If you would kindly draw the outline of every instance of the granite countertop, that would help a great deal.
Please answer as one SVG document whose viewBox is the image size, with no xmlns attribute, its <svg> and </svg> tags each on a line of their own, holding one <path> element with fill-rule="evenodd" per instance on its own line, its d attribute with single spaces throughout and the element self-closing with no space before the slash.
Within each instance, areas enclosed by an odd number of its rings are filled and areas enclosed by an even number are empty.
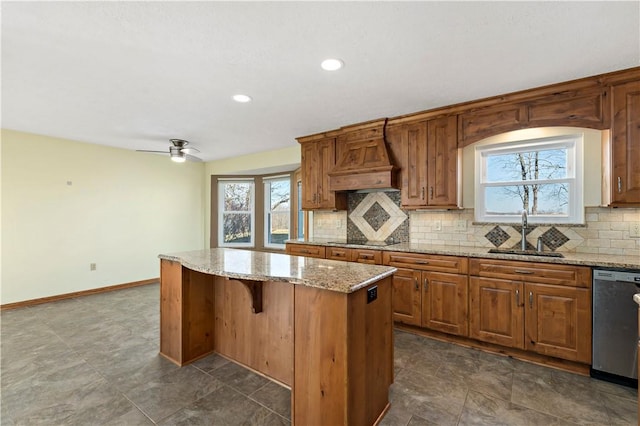
<svg viewBox="0 0 640 426">
<path fill-rule="evenodd" d="M 640 258 L 636 256 L 611 255 L 578 253 L 563 253 L 564 258 L 552 257 L 519 255 L 499 253 L 489 253 L 489 247 L 467 247 L 424 244 L 402 243 L 384 246 L 374 245 L 349 244 L 345 241 L 321 239 L 310 240 L 296 239 L 286 241 L 287 243 L 329 246 L 352 248 L 362 248 L 378 250 L 444 255 L 464 256 L 475 258 L 483 258 L 528 261 L 534 262 L 602 267 L 640 269 Z"/>
<path fill-rule="evenodd" d="M 307 286 L 345 293 L 350 293 L 360 289 L 380 279 L 391 275 L 396 271 L 394 267 L 371 265 L 349 262 L 292 256 L 284 254 L 270 253 L 236 249 L 222 248 L 209 249 L 158 255 L 160 259 L 179 262 L 186 268 L 205 273 L 237 279 L 245 279 L 259 281 L 278 281 Z"/>
</svg>

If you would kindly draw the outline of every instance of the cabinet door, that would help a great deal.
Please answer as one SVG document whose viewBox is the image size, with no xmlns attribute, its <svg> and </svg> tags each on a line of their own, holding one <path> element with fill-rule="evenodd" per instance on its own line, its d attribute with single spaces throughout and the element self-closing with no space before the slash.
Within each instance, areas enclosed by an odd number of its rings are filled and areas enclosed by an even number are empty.
<svg viewBox="0 0 640 426">
<path fill-rule="evenodd" d="M 427 205 L 432 206 L 457 206 L 457 169 L 458 165 L 457 134 L 457 121 L 456 116 L 452 116 L 428 121 L 427 146 L 427 180 L 428 184 Z"/>
<path fill-rule="evenodd" d="M 640 80 L 613 87 L 612 146 L 612 205 L 640 204 L 640 156 Z"/>
<path fill-rule="evenodd" d="M 525 315 L 526 332 L 525 345 L 526 349 L 547 355 L 574 361 L 586 363 L 591 363 L 591 338 L 592 334 L 591 317 L 591 298 L 589 289 L 525 283 L 526 300 Z"/>
<path fill-rule="evenodd" d="M 399 322 L 419 326 L 421 325 L 421 299 L 420 282 L 421 272 L 412 270 L 399 268 L 393 276 L 392 284 L 393 290 L 392 302 L 393 306 L 393 320 Z"/>
<path fill-rule="evenodd" d="M 302 209 L 313 209 L 317 207 L 318 187 L 318 183 L 317 179 L 319 175 L 318 164 L 319 158 L 315 142 L 308 142 L 301 145 L 301 170 L 302 192 Z"/>
<path fill-rule="evenodd" d="M 470 321 L 470 327 L 469 334 L 472 338 L 505 346 L 524 349 L 524 332 L 523 293 L 523 286 L 521 282 L 475 277 L 470 277 L 469 287 L 470 297 L 469 301 Z"/>
<path fill-rule="evenodd" d="M 404 167 L 401 173 L 402 178 L 401 197 L 401 205 L 409 207 L 413 207 L 426 206 L 427 202 L 427 138 L 427 127 L 426 122 L 407 124 L 403 129 L 403 159 Z"/>
<path fill-rule="evenodd" d="M 422 304 L 422 325 L 428 328 L 452 334 L 464 336 L 468 336 L 468 280 L 466 275 L 460 275 L 432 272 L 422 272 L 423 287 Z"/>
<path fill-rule="evenodd" d="M 335 193 L 329 190 L 329 178 L 328 174 L 332 169 L 335 164 L 335 138 L 322 140 L 316 143 L 317 147 L 318 165 L 317 172 L 318 170 L 317 181 L 318 182 L 317 193 L 318 201 L 317 206 L 320 208 L 335 208 Z"/>
</svg>

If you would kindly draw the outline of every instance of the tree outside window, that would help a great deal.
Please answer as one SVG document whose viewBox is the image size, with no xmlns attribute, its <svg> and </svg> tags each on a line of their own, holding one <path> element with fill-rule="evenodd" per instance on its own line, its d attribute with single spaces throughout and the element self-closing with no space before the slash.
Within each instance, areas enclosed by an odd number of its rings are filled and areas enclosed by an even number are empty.
<svg viewBox="0 0 640 426">
<path fill-rule="evenodd" d="M 221 229 L 219 246 L 254 246 L 254 240 L 253 230 L 254 222 L 254 184 L 253 180 L 238 181 L 219 181 L 219 194 L 224 195 L 219 198 L 220 202 L 219 217 L 220 224 L 219 229 Z"/>
<path fill-rule="evenodd" d="M 581 174 L 576 172 L 581 169 L 581 137 L 566 137 L 477 147 L 476 152 L 476 221 L 514 222 L 519 221 L 522 211 L 526 210 L 535 222 L 582 223 L 584 217 L 582 203 Z"/>
<path fill-rule="evenodd" d="M 265 179 L 264 183 L 265 187 L 265 247 L 285 248 L 285 241 L 290 237 L 290 220 L 291 214 L 290 210 L 291 188 L 290 177 L 281 178 L 275 178 Z"/>
</svg>

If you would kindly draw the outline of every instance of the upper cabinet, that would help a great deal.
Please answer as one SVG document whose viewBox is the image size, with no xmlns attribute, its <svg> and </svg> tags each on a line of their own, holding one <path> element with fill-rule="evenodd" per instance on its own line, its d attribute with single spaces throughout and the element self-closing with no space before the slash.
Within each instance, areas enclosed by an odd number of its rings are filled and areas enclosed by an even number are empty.
<svg viewBox="0 0 640 426">
<path fill-rule="evenodd" d="M 302 200 L 302 209 L 332 209 L 343 210 L 347 208 L 346 193 L 336 193 L 329 190 L 329 173 L 335 165 L 336 159 L 335 138 L 329 137 L 325 138 L 310 140 L 305 140 L 305 138 L 298 138 L 301 145 Z"/>
<path fill-rule="evenodd" d="M 607 177 L 611 182 L 611 207 L 640 207 L 640 131 L 640 67 L 629 69 L 439 108 L 387 119 L 374 120 L 298 139 L 302 146 L 303 209 L 346 209 L 346 190 L 401 188 L 401 206 L 408 209 L 451 209 L 460 207 L 460 150 L 473 143 L 501 133 L 528 128 L 555 126 L 578 127 L 602 130 L 611 129 L 611 163 Z"/>
<path fill-rule="evenodd" d="M 613 86 L 612 119 L 612 174 L 611 178 L 612 188 L 612 206 L 620 207 L 634 205 L 640 205 L 640 80 Z"/>
<path fill-rule="evenodd" d="M 460 114 L 458 140 L 459 146 L 466 146 L 485 138 L 505 132 L 527 128 L 550 126 L 564 126 L 603 129 L 609 126 L 610 120 L 607 99 L 608 89 L 599 85 L 582 89 L 563 90 L 548 94 L 539 94 L 527 100 L 519 101 L 508 101 L 497 103 L 493 105 L 467 111 Z"/>
<path fill-rule="evenodd" d="M 391 126 L 387 133 L 388 146 L 391 151 L 390 155 L 400 169 L 401 195 L 401 205 L 406 208 L 458 208 L 458 160 L 459 152 L 457 148 L 456 132 L 457 126 L 456 116 L 449 116 Z"/>
</svg>

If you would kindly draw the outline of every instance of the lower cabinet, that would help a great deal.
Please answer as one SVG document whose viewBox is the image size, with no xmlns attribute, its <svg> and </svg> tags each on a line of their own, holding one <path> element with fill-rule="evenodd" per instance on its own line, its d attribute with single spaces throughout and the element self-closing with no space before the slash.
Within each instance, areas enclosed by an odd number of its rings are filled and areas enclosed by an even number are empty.
<svg viewBox="0 0 640 426">
<path fill-rule="evenodd" d="M 427 328 L 451 334 L 463 336 L 468 336 L 468 296 L 467 259 L 450 256 L 441 256 L 394 252 L 383 252 L 383 264 L 399 268 L 393 278 L 393 309 L 394 321 Z"/>
<path fill-rule="evenodd" d="M 422 325 L 422 302 L 421 279 L 421 272 L 409 269 L 399 268 L 394 275 L 392 281 L 392 295 L 393 317 L 394 321 L 401 322 L 406 324 L 418 326 Z"/>
<path fill-rule="evenodd" d="M 470 263 L 471 276 L 469 293 L 470 325 L 469 336 L 475 339 L 573 361 L 591 364 L 591 295 L 590 268 L 561 265 L 552 265 L 518 262 L 473 259 Z M 512 279 L 492 277 L 513 275 Z"/>
<path fill-rule="evenodd" d="M 468 276 L 434 272 L 422 272 L 423 289 L 422 296 L 422 326 L 427 328 L 461 336 L 468 336 L 468 293 Z"/>
</svg>

